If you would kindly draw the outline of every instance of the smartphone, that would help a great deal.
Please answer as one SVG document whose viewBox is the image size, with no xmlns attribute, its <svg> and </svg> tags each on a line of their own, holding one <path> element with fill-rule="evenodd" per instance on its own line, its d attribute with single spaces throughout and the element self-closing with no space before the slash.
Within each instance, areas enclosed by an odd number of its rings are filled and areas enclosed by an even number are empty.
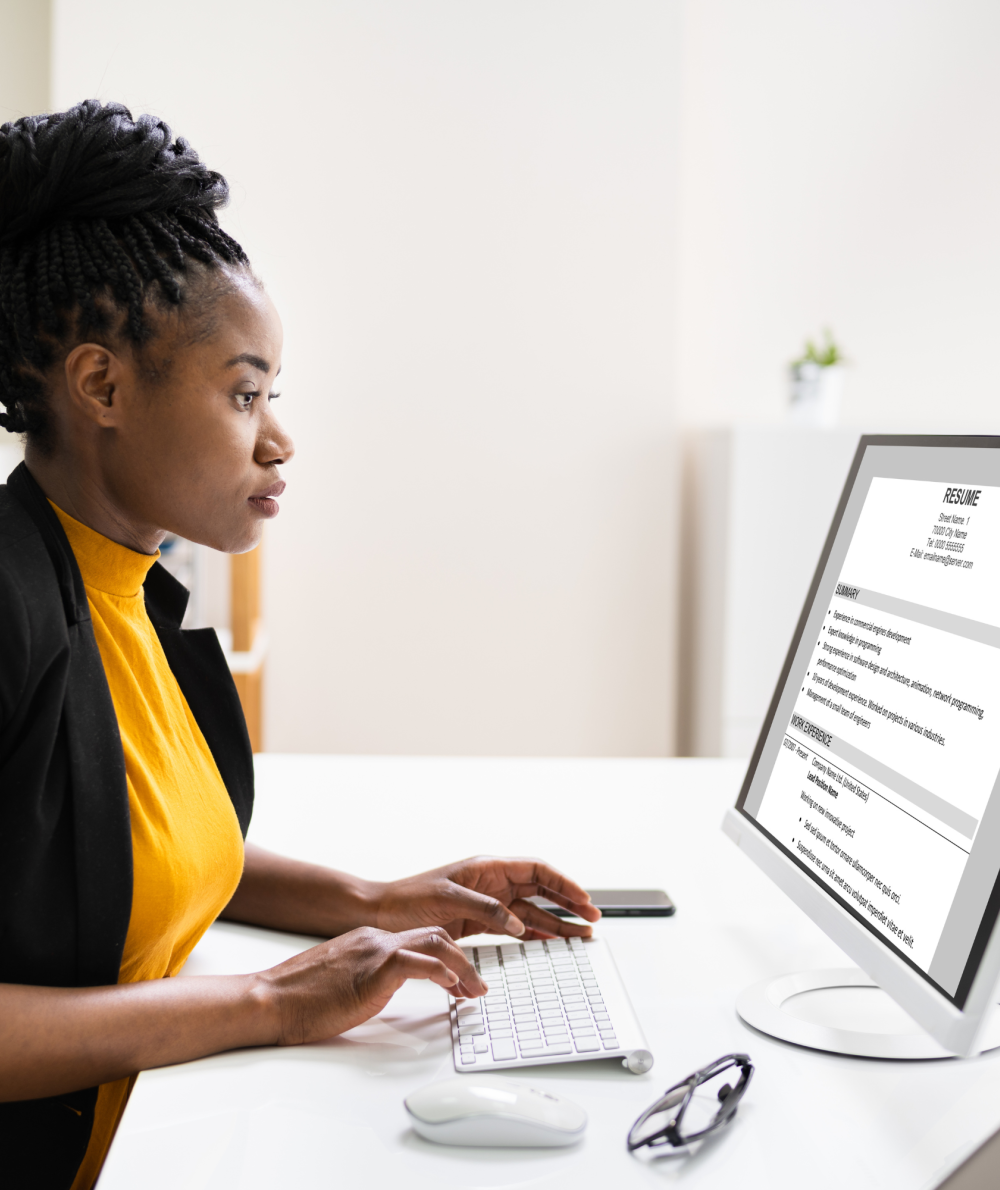
<svg viewBox="0 0 1000 1190">
<path fill-rule="evenodd" d="M 665 917 L 675 914 L 675 905 L 663 890 L 587 890 L 594 905 L 601 910 L 604 917 Z M 540 896 L 526 898 L 557 916 L 564 917 L 572 916 L 570 911 Z"/>
</svg>

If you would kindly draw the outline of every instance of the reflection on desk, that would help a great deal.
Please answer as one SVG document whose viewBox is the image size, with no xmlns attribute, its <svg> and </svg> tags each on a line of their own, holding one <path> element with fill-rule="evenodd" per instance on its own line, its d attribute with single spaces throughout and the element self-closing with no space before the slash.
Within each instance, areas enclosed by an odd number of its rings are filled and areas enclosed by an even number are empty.
<svg viewBox="0 0 1000 1190">
<path fill-rule="evenodd" d="M 601 887 L 668 887 L 679 909 L 672 919 L 607 919 L 597 928 L 608 939 L 657 1063 L 651 1074 L 635 1077 L 614 1061 L 538 1068 L 509 1076 L 566 1096 L 583 1106 L 591 1122 L 584 1142 L 572 1150 L 454 1150 L 422 1140 L 409 1128 L 402 1100 L 413 1090 L 452 1073 L 446 996 L 432 984 L 408 983 L 378 1018 L 322 1045 L 236 1052 L 140 1075 L 105 1168 L 100 1190 L 315 1188 L 352 1185 L 413 1188 L 545 1186 L 546 1190 L 643 1186 L 680 1181 L 693 1188 L 768 1190 L 790 1187 L 915 1190 L 936 1185 L 1000 1124 L 1000 1053 L 962 1062 L 897 1063 L 851 1059 L 796 1049 L 750 1031 L 735 1015 L 738 991 L 758 979 L 804 968 L 846 966 L 846 958 L 721 835 L 723 810 L 734 802 L 744 767 L 736 761 L 376 759 L 258 756 L 258 802 L 249 838 L 264 846 L 383 880 L 480 852 L 542 855 L 586 885 Z M 758 1070 L 732 1127 L 693 1157 L 646 1159 L 627 1155 L 624 1138 L 632 1121 L 666 1086 L 727 1051 L 749 1051 Z M 312 940 L 219 922 L 194 952 L 185 975 L 249 971 L 275 964 Z"/>
</svg>

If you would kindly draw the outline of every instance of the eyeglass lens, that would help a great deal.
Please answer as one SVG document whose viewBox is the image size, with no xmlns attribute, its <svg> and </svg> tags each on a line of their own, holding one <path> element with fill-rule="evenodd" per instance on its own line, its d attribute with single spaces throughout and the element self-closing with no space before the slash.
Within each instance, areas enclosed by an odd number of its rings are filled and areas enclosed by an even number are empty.
<svg viewBox="0 0 1000 1190">
<path fill-rule="evenodd" d="M 721 1060 L 694 1075 L 683 1084 L 669 1092 L 635 1125 L 629 1139 L 632 1147 L 648 1143 L 675 1121 L 672 1138 L 665 1137 L 652 1143 L 676 1147 L 686 1144 L 723 1125 L 732 1117 L 746 1084 L 739 1088 L 740 1094 L 731 1098 L 739 1085 L 742 1072 L 738 1064 L 730 1060 Z"/>
</svg>

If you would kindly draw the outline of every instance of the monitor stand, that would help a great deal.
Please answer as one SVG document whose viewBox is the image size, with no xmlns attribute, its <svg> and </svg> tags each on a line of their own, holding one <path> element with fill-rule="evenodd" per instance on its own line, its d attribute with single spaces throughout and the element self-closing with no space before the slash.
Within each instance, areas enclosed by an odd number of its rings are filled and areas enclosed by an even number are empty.
<svg viewBox="0 0 1000 1190">
<path fill-rule="evenodd" d="M 812 1049 L 860 1057 L 913 1060 L 955 1057 L 919 1027 L 877 984 L 858 968 L 839 968 L 801 972 L 756 983 L 741 993 L 736 1004 L 738 1015 L 751 1027 L 781 1040 Z M 1000 1047 L 1000 1012 L 995 1012 L 988 1026 L 982 1050 Z"/>
</svg>

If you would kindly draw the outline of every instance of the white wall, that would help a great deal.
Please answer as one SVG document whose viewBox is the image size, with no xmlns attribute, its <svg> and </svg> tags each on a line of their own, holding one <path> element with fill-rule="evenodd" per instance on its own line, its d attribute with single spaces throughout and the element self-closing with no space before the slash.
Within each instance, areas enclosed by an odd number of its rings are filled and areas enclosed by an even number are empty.
<svg viewBox="0 0 1000 1190">
<path fill-rule="evenodd" d="M 51 28 L 49 0 L 0 0 L 0 124 L 45 109 L 49 104 Z"/>
<path fill-rule="evenodd" d="M 0 124 L 46 109 L 49 103 L 51 31 L 50 20 L 50 5 L 48 0 L 0 0 Z M 0 484 L 23 457 L 23 447 L 19 436 L 11 435 L 0 427 Z"/>
<path fill-rule="evenodd" d="M 843 341 L 853 365 L 847 377 L 845 420 L 871 428 L 899 431 L 927 427 L 979 431 L 1000 429 L 1000 152 L 1000 4 L 989 0 L 698 0 L 685 4 L 680 194 L 678 417 L 688 425 L 778 419 L 787 400 L 784 367 L 801 349 L 803 338 L 829 323 Z"/>
<path fill-rule="evenodd" d="M 679 5 L 661 0 L 287 0 L 175 0 L 169 7 L 135 0 L 55 0 L 53 102 L 58 108 L 92 95 L 162 115 L 234 184 L 234 203 L 224 222 L 245 244 L 283 312 L 287 333 L 281 411 L 299 444 L 282 513 L 266 539 L 266 601 L 272 648 L 267 687 L 267 745 L 271 750 L 558 754 L 664 754 L 673 744 L 674 488 L 670 395 Z"/>
</svg>

